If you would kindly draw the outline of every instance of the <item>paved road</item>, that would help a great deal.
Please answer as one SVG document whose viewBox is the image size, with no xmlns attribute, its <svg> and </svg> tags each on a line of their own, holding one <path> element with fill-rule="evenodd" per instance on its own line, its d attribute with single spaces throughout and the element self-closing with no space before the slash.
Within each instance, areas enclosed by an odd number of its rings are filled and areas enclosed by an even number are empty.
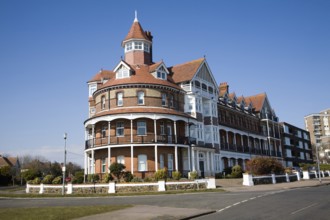
<svg viewBox="0 0 330 220">
<path fill-rule="evenodd" d="M 322 186 L 318 187 L 312 187 L 275 192 L 261 195 L 247 199 L 244 199 L 239 202 L 226 207 L 219 207 L 216 213 L 196 218 L 196 220 L 228 219 L 237 219 L 241 220 L 250 219 L 262 219 L 273 220 L 283 219 L 287 220 L 296 219 L 330 219 L 330 210 L 329 206 L 330 202 L 330 186 Z"/>
<path fill-rule="evenodd" d="M 326 185 L 320 186 L 318 181 L 312 180 L 289 183 L 263 185 L 252 187 L 245 187 L 241 185 L 224 187 L 228 192 L 196 193 L 169 195 L 133 196 L 77 198 L 68 197 L 66 198 L 46 198 L 26 199 L 0 198 L 0 208 L 19 207 L 68 206 L 111 205 L 122 204 L 132 204 L 134 207 L 124 210 L 81 218 L 87 220 L 120 219 L 181 219 L 193 216 L 202 215 L 199 219 L 273 219 L 301 219 L 306 216 L 311 217 L 308 219 L 330 219 L 329 208 L 325 207 L 330 203 L 330 178 L 326 178 L 322 183 Z"/>
</svg>

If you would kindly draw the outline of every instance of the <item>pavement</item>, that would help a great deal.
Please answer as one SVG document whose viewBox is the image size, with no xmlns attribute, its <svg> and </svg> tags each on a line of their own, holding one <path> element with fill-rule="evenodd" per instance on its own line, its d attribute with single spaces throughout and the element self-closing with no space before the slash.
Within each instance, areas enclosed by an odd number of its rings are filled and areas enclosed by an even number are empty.
<svg viewBox="0 0 330 220">
<path fill-rule="evenodd" d="M 200 209 L 190 208 L 183 208 L 165 207 L 145 205 L 137 205 L 130 208 L 125 209 L 111 212 L 78 218 L 77 220 L 109 220 L 107 219 L 116 220 L 127 220 L 131 219 L 138 220 L 154 220 L 189 219 L 200 216 L 209 214 L 215 212 L 215 210 Z M 322 182 L 317 179 L 304 180 L 286 183 L 270 184 L 259 185 L 251 186 L 242 186 L 242 179 L 224 179 L 216 180 L 217 189 L 218 188 L 228 192 L 261 191 L 274 191 L 292 189 L 297 188 L 310 187 L 314 187 L 322 185 L 330 185 L 330 177 L 322 178 Z"/>
</svg>

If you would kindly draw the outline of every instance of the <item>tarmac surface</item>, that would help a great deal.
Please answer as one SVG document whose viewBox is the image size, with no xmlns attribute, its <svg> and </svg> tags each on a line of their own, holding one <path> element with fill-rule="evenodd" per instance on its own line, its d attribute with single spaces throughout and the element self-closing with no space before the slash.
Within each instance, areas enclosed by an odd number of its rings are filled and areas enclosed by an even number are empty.
<svg viewBox="0 0 330 220">
<path fill-rule="evenodd" d="M 164 207 L 144 205 L 136 205 L 136 206 L 129 208 L 112 212 L 83 217 L 76 220 L 127 220 L 131 219 L 138 220 L 153 220 L 157 219 L 161 220 L 182 219 L 189 219 L 200 216 L 208 214 L 214 212 L 214 210 L 201 209 L 187 208 L 182 208 Z M 322 185 L 330 185 L 330 177 L 322 178 L 322 182 L 317 179 L 304 180 L 286 183 L 270 184 L 259 185 L 251 186 L 242 186 L 242 180 L 236 179 L 216 180 L 217 189 L 218 188 L 222 189 L 228 192 L 260 191 L 274 191 L 297 188 L 310 187 L 314 187 Z"/>
</svg>

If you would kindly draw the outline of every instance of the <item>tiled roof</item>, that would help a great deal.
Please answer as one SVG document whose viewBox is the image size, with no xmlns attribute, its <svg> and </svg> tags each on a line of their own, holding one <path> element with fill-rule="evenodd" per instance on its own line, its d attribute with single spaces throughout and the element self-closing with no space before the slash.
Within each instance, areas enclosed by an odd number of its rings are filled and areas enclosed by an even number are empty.
<svg viewBox="0 0 330 220">
<path fill-rule="evenodd" d="M 127 35 L 123 41 L 124 42 L 130 39 L 142 39 L 150 41 L 145 33 L 143 29 L 138 21 L 134 21 Z"/>
<path fill-rule="evenodd" d="M 8 166 L 12 167 L 12 166 L 16 165 L 17 161 L 17 158 L 13 157 L 4 157 L 0 156 L 0 167 Z"/>
<path fill-rule="evenodd" d="M 256 112 L 260 112 L 263 106 L 264 102 L 266 98 L 266 93 L 260 93 L 262 94 L 258 94 L 253 96 L 245 97 L 245 100 L 247 105 L 251 103 L 252 103 L 252 105 L 255 109 Z"/>
<path fill-rule="evenodd" d="M 169 68 L 170 72 L 172 73 L 172 77 L 175 83 L 181 83 L 179 82 L 189 81 L 193 78 L 196 73 L 198 69 L 205 59 L 206 58 L 202 58 L 195 60 L 182 64 L 176 65 L 172 67 Z"/>
<path fill-rule="evenodd" d="M 108 111 L 104 111 L 97 114 L 90 118 L 94 118 L 107 115 L 121 114 L 123 113 L 127 114 L 128 113 L 140 113 L 159 114 L 163 114 L 176 115 L 184 117 L 188 117 L 191 118 L 191 116 L 182 112 L 174 110 L 175 109 L 165 108 L 153 108 L 149 106 L 139 106 L 135 107 L 131 107 L 127 108 L 123 107 L 121 108 L 111 109 Z"/>
<path fill-rule="evenodd" d="M 155 70 L 155 68 L 157 65 L 157 63 L 150 66 L 146 65 L 138 65 L 133 67 L 131 66 L 134 71 L 134 72 L 131 76 L 127 78 L 117 79 L 113 77 L 106 82 L 101 88 L 118 85 L 139 84 L 147 84 L 162 85 L 171 87 L 177 89 L 182 89 L 177 85 L 175 84 L 171 76 L 169 75 L 167 76 L 167 80 L 164 80 L 156 78 L 152 75 L 150 70 L 153 69 Z"/>
<path fill-rule="evenodd" d="M 106 70 L 102 70 L 98 73 L 90 80 L 87 82 L 92 82 L 99 81 L 103 79 L 109 79 L 111 78 L 116 74 L 112 71 Z"/>
</svg>

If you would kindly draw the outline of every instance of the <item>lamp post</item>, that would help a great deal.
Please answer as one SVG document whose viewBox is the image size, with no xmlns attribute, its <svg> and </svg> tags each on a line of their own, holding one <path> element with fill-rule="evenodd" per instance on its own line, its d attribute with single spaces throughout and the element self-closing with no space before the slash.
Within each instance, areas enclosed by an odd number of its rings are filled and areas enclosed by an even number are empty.
<svg viewBox="0 0 330 220">
<path fill-rule="evenodd" d="M 317 142 L 316 147 L 316 152 L 317 162 L 318 168 L 319 182 L 322 183 L 321 176 L 320 167 L 319 154 L 318 147 L 319 149 L 319 145 Z"/>
<path fill-rule="evenodd" d="M 66 163 L 66 145 L 67 133 L 64 133 L 64 137 L 63 135 L 65 144 L 64 147 L 64 163 L 62 168 L 63 176 L 63 184 L 62 191 L 62 195 L 64 195 L 65 191 L 65 179 Z"/>
</svg>

